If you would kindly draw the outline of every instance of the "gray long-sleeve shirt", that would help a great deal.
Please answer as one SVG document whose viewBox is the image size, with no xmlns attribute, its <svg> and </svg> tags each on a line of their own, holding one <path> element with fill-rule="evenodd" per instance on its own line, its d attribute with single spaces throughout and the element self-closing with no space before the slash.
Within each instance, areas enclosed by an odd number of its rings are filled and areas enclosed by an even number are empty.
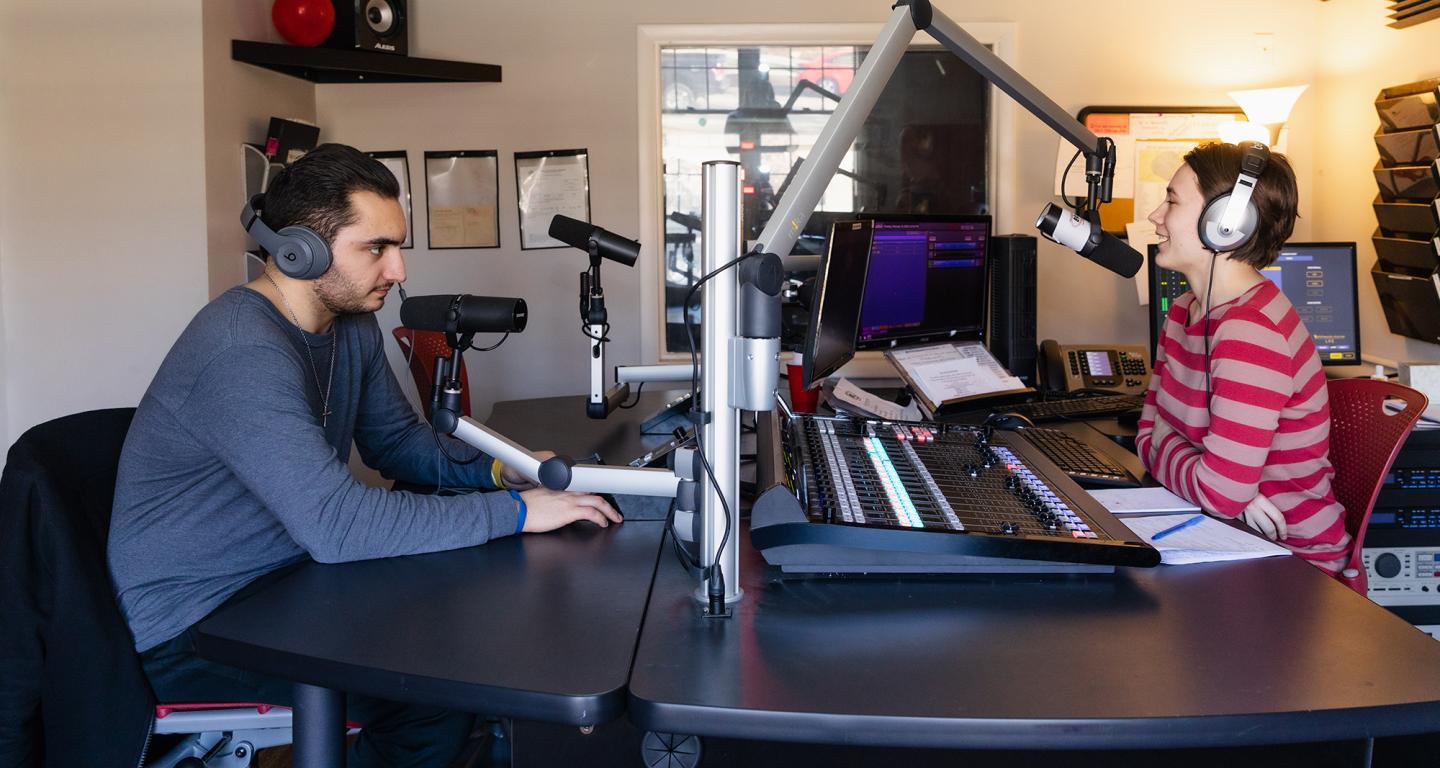
<svg viewBox="0 0 1440 768">
<path fill-rule="evenodd" d="M 121 457 L 109 537 L 108 562 L 121 607 L 141 652 L 181 633 L 256 577 L 307 557 L 326 563 L 437 551 L 478 544 L 515 531 L 519 508 L 506 492 L 444 497 L 371 488 L 355 480 L 346 467 L 352 439 L 366 464 L 391 478 L 450 486 L 492 488 L 488 457 L 462 467 L 440 457 L 430 430 L 407 403 L 384 356 L 381 332 L 373 314 L 342 316 L 335 321 L 335 358 L 327 424 L 322 426 L 321 386 L 330 378 L 331 335 L 303 333 L 258 292 L 240 286 L 224 293 L 200 311 L 169 352 L 139 406 Z M 446 446 L 452 455 L 474 456 L 475 451 L 453 441 Z"/>
</svg>

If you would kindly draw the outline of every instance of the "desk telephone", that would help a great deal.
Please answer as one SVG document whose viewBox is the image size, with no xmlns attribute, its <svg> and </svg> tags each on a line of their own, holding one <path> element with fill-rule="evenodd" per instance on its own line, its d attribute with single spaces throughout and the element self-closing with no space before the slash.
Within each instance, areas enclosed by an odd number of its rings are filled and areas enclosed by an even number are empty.
<svg viewBox="0 0 1440 768">
<path fill-rule="evenodd" d="M 1041 343 L 1040 368 L 1041 380 L 1048 391 L 1072 393 L 1082 390 L 1100 390 L 1120 394 L 1143 395 L 1148 387 L 1151 369 L 1145 345 L 1062 345 L 1053 340 L 1046 340 Z"/>
</svg>

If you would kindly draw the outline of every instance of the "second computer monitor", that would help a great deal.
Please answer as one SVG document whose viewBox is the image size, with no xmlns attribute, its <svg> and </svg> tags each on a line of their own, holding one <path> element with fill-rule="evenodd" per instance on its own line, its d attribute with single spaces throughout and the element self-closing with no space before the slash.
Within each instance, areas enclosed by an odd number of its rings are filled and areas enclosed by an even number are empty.
<svg viewBox="0 0 1440 768">
<path fill-rule="evenodd" d="M 1275 262 L 1260 272 L 1276 284 L 1291 302 L 1312 337 L 1323 365 L 1352 365 L 1360 362 L 1359 312 L 1357 295 L 1356 246 L 1354 242 L 1328 242 L 1324 243 L 1288 243 L 1283 246 Z M 1150 302 L 1150 334 L 1152 358 L 1171 303 L 1190 288 L 1184 274 L 1155 265 L 1156 246 L 1150 245 L 1147 259 Z"/>
<path fill-rule="evenodd" d="M 858 349 L 872 349 L 950 339 L 983 339 L 987 289 L 987 253 L 991 224 L 989 215 L 936 215 L 860 214 L 875 223 L 870 262 L 856 343 Z"/>
<path fill-rule="evenodd" d="M 857 331 L 860 321 L 862 299 L 867 281 L 867 270 L 871 255 L 873 224 L 869 221 L 838 221 L 833 224 L 817 277 L 805 343 L 802 350 L 802 386 L 808 389 L 816 386 L 854 357 Z"/>
</svg>

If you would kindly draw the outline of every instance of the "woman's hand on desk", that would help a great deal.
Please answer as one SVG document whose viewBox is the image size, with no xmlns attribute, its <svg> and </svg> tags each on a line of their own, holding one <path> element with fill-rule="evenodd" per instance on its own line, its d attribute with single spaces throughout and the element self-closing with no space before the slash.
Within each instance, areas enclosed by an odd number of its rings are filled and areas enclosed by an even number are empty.
<svg viewBox="0 0 1440 768">
<path fill-rule="evenodd" d="M 1283 514 L 1264 494 L 1259 494 L 1249 503 L 1242 513 L 1243 520 L 1249 527 L 1260 532 L 1272 541 L 1285 538 L 1287 534 L 1287 524 Z"/>
<path fill-rule="evenodd" d="M 563 491 L 556 491 L 537 486 L 520 494 L 526 504 L 526 514 L 522 532 L 543 532 L 550 531 L 581 520 L 587 520 L 601 527 L 607 527 L 612 523 L 621 523 L 623 519 L 619 512 L 598 495 Z"/>
</svg>

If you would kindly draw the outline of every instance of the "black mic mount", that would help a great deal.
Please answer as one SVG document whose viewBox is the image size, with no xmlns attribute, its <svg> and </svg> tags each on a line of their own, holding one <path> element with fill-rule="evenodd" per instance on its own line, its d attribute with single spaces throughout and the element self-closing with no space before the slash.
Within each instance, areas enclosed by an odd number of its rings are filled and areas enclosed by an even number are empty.
<svg viewBox="0 0 1440 768">
<path fill-rule="evenodd" d="M 633 266 L 639 254 L 640 243 L 623 237 L 591 224 L 557 214 L 552 220 L 549 230 L 550 237 L 587 252 L 589 259 L 589 269 L 580 273 L 579 310 L 584 335 L 591 340 L 591 390 L 585 413 L 591 418 L 602 420 L 630 397 L 629 383 L 618 384 L 606 389 L 604 383 L 605 360 L 603 347 L 608 341 L 609 322 L 601 279 L 601 261 L 607 258 L 627 266 Z"/>
<path fill-rule="evenodd" d="M 770 253 L 752 254 L 738 265 L 738 325 L 741 338 L 778 338 L 781 334 L 781 304 L 780 297 L 784 282 L 784 271 L 780 257 Z"/>
<path fill-rule="evenodd" d="M 528 309 L 524 298 L 500 297 L 478 297 L 466 294 L 418 296 L 404 299 L 401 306 L 401 322 L 406 328 L 444 332 L 450 356 L 436 356 L 430 398 L 432 424 L 439 433 L 450 434 L 456 427 L 462 408 L 462 392 L 459 378 L 464 350 L 473 348 L 473 338 L 476 333 L 516 333 L 524 331 L 528 318 Z"/>
</svg>

